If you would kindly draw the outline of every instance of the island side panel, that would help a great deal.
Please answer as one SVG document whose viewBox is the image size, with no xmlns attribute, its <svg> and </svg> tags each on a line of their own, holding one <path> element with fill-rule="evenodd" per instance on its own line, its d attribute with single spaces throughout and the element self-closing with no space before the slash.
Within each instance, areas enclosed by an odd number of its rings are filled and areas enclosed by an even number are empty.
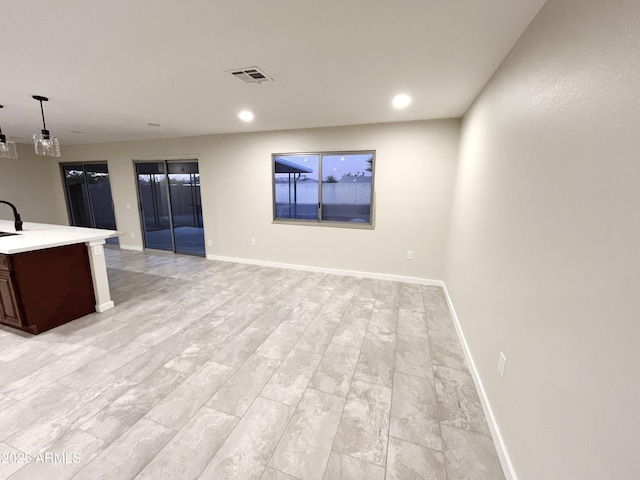
<svg viewBox="0 0 640 480">
<path fill-rule="evenodd" d="M 95 299 L 89 257 L 86 247 L 83 243 L 10 255 L 10 259 L 19 303 L 22 311 L 26 329 L 33 333 L 40 333 L 91 313 L 95 311 Z"/>
<path fill-rule="evenodd" d="M 91 269 L 96 304 L 94 309 L 98 312 L 103 312 L 114 307 L 114 303 L 110 296 L 110 292 L 108 276 L 104 251 L 105 239 L 91 241 L 86 243 Z"/>
</svg>

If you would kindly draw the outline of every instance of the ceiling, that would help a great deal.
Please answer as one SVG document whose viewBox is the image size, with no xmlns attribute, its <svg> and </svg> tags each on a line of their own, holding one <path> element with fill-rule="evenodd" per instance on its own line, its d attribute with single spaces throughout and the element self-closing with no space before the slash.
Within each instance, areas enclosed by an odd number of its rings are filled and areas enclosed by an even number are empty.
<svg viewBox="0 0 640 480">
<path fill-rule="evenodd" d="M 41 127 L 39 104 L 30 96 L 41 95 L 51 98 L 44 106 L 48 129 L 65 144 L 175 137 L 220 133 L 270 130 L 461 117 L 543 4 L 544 0 L 145 0 L 0 0 L 0 38 L 2 66 L 0 72 L 0 124 L 8 138 L 26 144 Z M 227 70 L 256 65 L 275 81 L 259 85 L 242 83 Z M 403 111 L 392 108 L 391 98 L 402 91 L 414 99 Z M 244 123 L 236 116 L 243 108 L 255 112 L 254 122 Z"/>
</svg>

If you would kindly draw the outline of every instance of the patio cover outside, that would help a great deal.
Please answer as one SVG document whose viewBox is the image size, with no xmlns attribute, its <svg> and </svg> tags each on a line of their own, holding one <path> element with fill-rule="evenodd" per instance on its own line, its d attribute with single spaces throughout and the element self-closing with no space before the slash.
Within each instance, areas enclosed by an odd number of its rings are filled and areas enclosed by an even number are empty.
<svg viewBox="0 0 640 480">
<path fill-rule="evenodd" d="M 305 167 L 286 160 L 281 157 L 275 157 L 274 161 L 275 173 L 288 173 L 289 210 L 289 218 L 296 218 L 297 218 L 297 181 L 300 177 L 302 173 L 312 173 L 313 171 L 311 168 Z M 293 183 L 294 187 L 293 198 L 293 217 L 291 214 L 292 205 L 291 190 L 291 184 L 292 174 L 293 176 Z"/>
</svg>

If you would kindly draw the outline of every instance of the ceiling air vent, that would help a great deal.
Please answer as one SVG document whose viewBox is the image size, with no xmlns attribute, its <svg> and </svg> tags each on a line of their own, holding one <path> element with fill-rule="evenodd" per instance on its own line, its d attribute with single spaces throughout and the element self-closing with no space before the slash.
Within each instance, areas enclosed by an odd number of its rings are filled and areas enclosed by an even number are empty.
<svg viewBox="0 0 640 480">
<path fill-rule="evenodd" d="M 273 82 L 273 79 L 269 77 L 262 71 L 258 67 L 252 66 L 254 67 L 248 67 L 229 70 L 227 71 L 235 77 L 241 80 L 246 83 L 252 84 L 253 83 L 260 84 L 263 82 Z"/>
</svg>

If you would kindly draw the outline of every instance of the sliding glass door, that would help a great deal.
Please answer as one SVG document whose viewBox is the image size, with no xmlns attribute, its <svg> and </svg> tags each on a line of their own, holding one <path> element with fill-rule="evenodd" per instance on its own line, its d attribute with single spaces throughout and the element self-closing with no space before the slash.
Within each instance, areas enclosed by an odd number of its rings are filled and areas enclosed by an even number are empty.
<svg viewBox="0 0 640 480">
<path fill-rule="evenodd" d="M 137 181 L 145 244 L 145 248 L 165 250 L 185 254 L 205 256 L 204 234 L 200 190 L 200 181 L 197 161 L 163 162 L 136 162 Z"/>
<path fill-rule="evenodd" d="M 116 224 L 107 163 L 82 163 L 78 164 L 61 164 L 69 215 L 71 225 L 93 228 L 116 230 Z M 107 243 L 118 244 L 118 238 L 107 239 Z"/>
</svg>

